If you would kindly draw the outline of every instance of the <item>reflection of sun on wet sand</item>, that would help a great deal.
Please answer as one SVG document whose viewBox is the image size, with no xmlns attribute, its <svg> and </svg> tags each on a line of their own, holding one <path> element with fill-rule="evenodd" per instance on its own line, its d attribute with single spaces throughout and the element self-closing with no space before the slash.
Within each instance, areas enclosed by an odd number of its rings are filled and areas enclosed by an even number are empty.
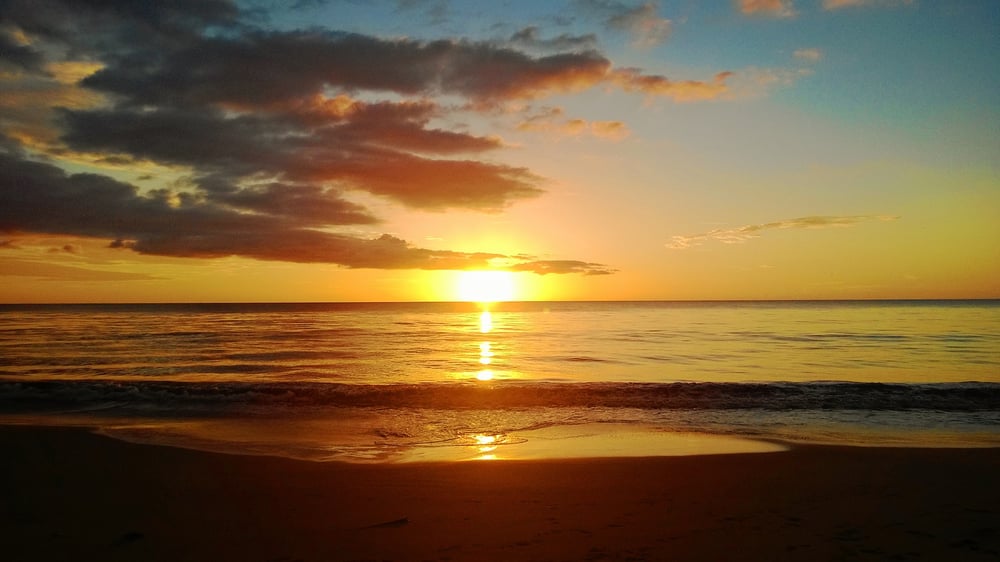
<svg viewBox="0 0 1000 562">
<path fill-rule="evenodd" d="M 270 457 L 228 455 L 125 443 L 79 431 L 0 427 L 0 499 L 0 556 L 7 560 L 457 560 L 780 560 L 789 561 L 897 559 L 995 561 L 1000 550 L 1000 486 L 1000 449 L 918 449 L 795 447 L 780 453 L 670 457 L 372 465 L 309 462 Z M 492 447 L 487 434 L 473 446 Z"/>
<path fill-rule="evenodd" d="M 628 424 L 586 424 L 581 425 L 556 426 L 515 432 L 510 434 L 475 434 L 449 441 L 410 448 L 401 455 L 400 462 L 458 461 L 467 460 L 529 460 L 607 457 L 642 457 L 774 452 L 786 450 L 784 446 L 768 442 L 715 435 L 669 432 Z"/>
</svg>

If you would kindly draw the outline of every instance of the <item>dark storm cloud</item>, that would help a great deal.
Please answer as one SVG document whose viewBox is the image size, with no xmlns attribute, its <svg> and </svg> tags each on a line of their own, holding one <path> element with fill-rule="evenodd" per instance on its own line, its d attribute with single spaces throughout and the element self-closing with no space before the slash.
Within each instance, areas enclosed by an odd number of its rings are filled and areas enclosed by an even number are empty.
<svg viewBox="0 0 1000 562">
<path fill-rule="evenodd" d="M 379 218 L 347 197 L 353 191 L 365 191 L 418 209 L 498 211 L 519 200 L 540 195 L 542 179 L 525 168 L 487 161 L 481 155 L 504 147 L 499 139 L 433 125 L 453 122 L 454 109 L 428 100 L 442 94 L 468 109 L 590 87 L 609 80 L 611 63 L 595 50 L 580 48 L 536 57 L 508 46 L 459 40 L 388 39 L 318 29 L 287 31 L 266 30 L 229 0 L 130 1 L 122 0 L 0 0 L 0 46 L 6 63 L 18 71 L 0 75 L 0 86 L 20 91 L 40 80 L 63 89 L 32 105 L 25 101 L 0 104 L 0 183 L 0 231 L 65 234 L 111 239 L 113 246 L 151 254 L 198 257 L 237 255 L 259 259 L 335 263 L 350 267 L 457 269 L 488 266 L 489 261 L 507 256 L 420 249 L 390 235 L 370 240 L 330 232 L 337 226 L 377 224 Z M 146 190 L 97 174 L 68 174 L 55 165 L 37 161 L 45 156 L 119 165 L 150 162 L 187 176 L 181 191 Z M 528 258 L 513 258 L 527 272 L 579 271 L 541 262 L 531 267 Z M 364 101 L 375 95 L 392 101 Z"/>
</svg>

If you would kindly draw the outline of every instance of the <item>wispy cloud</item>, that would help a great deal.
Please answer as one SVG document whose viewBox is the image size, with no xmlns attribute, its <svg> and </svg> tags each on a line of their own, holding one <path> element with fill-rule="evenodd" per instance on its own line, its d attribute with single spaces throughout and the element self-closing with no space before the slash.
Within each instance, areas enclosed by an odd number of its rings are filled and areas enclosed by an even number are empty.
<svg viewBox="0 0 1000 562">
<path fill-rule="evenodd" d="M 692 80 L 676 81 L 660 75 L 649 75 L 637 68 L 623 68 L 613 71 L 609 76 L 609 81 L 627 92 L 643 93 L 649 96 L 668 97 L 680 102 L 689 101 L 709 100 L 718 98 L 729 92 L 726 80 L 735 74 L 727 71 L 716 74 L 711 81 L 696 81 Z"/>
<path fill-rule="evenodd" d="M 602 264 L 585 262 L 573 260 L 535 260 L 513 265 L 506 268 L 511 271 L 527 271 L 542 275 L 549 274 L 562 274 L 577 273 L 585 275 L 607 275 L 615 273 L 617 271 Z"/>
<path fill-rule="evenodd" d="M 823 58 L 823 54 L 821 50 L 816 48 L 802 48 L 794 51 L 793 55 L 796 59 L 810 63 L 814 63 L 819 61 Z"/>
<path fill-rule="evenodd" d="M 913 0 L 823 0 L 822 6 L 826 10 L 837 10 L 845 8 L 850 8 L 868 6 L 872 6 L 893 7 L 903 5 L 909 5 L 913 3 Z"/>
<path fill-rule="evenodd" d="M 589 121 L 577 118 L 567 118 L 563 109 L 556 107 L 544 107 L 537 111 L 529 114 L 516 128 L 520 131 L 542 133 L 556 137 L 578 137 L 586 135 L 613 141 L 622 140 L 630 134 L 628 127 L 625 123 L 618 121 Z"/>
<path fill-rule="evenodd" d="M 0 276 L 13 276 L 30 277 L 45 280 L 96 282 L 147 280 L 157 279 L 157 277 L 138 273 L 99 270 L 80 267 L 15 259 L 0 259 Z"/>
<path fill-rule="evenodd" d="M 575 4 L 581 12 L 601 20 L 607 29 L 628 33 L 633 39 L 633 44 L 638 47 L 649 48 L 663 43 L 670 37 L 673 27 L 673 21 L 660 16 L 657 3 L 649 2 L 638 4 L 626 3 L 614 0 L 576 0 Z"/>
<path fill-rule="evenodd" d="M 792 0 L 736 0 L 736 5 L 741 12 L 748 15 L 758 15 L 783 18 L 792 17 L 796 15 Z"/>
<path fill-rule="evenodd" d="M 870 221 L 891 221 L 898 220 L 899 216 L 883 215 L 855 215 L 851 216 L 810 216 L 759 224 L 751 224 L 733 228 L 721 229 L 716 229 L 699 234 L 674 236 L 665 247 L 680 250 L 700 245 L 708 241 L 713 241 L 729 244 L 741 244 L 751 239 L 759 237 L 763 232 L 770 230 L 797 229 L 816 229 L 852 226 L 859 223 Z"/>
<path fill-rule="evenodd" d="M 579 35 L 561 34 L 554 37 L 542 38 L 539 29 L 535 26 L 529 26 L 518 31 L 511 35 L 507 43 L 515 47 L 546 51 L 585 51 L 597 49 L 597 37 L 593 34 Z"/>
</svg>

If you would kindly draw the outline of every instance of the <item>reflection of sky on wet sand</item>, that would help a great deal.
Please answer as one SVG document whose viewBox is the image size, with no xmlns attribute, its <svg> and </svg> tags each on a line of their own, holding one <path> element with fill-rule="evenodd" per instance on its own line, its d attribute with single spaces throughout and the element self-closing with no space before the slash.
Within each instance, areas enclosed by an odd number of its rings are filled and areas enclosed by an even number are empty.
<svg viewBox="0 0 1000 562">
<path fill-rule="evenodd" d="M 478 460 L 526 460 L 615 457 L 679 456 L 716 454 L 778 452 L 788 449 L 780 444 L 725 436 L 690 433 L 669 432 L 650 427 L 621 424 L 585 424 L 583 425 L 557 426 L 518 432 L 514 434 L 471 434 L 447 443 L 439 443 L 432 446 L 415 446 L 402 453 L 399 462 L 428 462 Z"/>
</svg>

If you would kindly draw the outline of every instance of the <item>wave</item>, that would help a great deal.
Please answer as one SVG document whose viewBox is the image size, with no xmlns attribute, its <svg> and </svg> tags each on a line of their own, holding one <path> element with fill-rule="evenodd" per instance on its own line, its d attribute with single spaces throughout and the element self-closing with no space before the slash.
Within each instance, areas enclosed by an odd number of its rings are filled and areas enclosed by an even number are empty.
<svg viewBox="0 0 1000 562">
<path fill-rule="evenodd" d="M 916 384 L 833 382 L 716 383 L 712 382 L 620 383 L 525 382 L 402 384 L 371 385 L 359 384 L 292 382 L 242 383 L 195 383 L 139 381 L 11 381 L 0 383 L 0 412 L 21 412 L 95 408 L 171 412 L 195 411 L 224 414 L 295 411 L 301 408 L 348 407 L 375 408 L 422 408 L 447 410 L 585 407 L 661 410 L 860 410 L 883 411 L 927 410 L 959 412 L 1000 411 L 1000 383 L 973 382 Z"/>
</svg>

